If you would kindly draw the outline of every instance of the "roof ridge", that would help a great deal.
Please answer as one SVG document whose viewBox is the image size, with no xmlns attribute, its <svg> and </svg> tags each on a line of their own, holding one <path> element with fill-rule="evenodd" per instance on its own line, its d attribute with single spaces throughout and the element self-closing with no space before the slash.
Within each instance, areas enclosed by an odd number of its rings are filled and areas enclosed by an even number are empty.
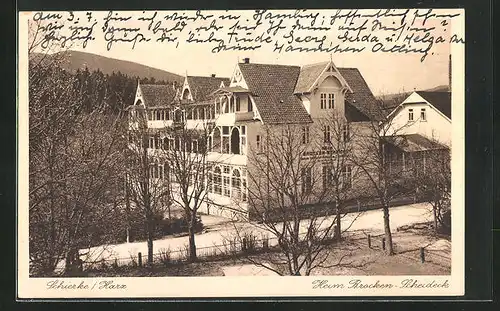
<svg viewBox="0 0 500 311">
<path fill-rule="evenodd" d="M 208 76 L 193 76 L 189 75 L 186 77 L 191 78 L 203 78 L 218 79 L 231 79 L 228 77 L 224 77 L 214 76 L 216 77 Z"/>
<path fill-rule="evenodd" d="M 239 63 L 239 65 L 254 65 L 271 66 L 279 67 L 296 68 L 300 68 L 300 66 L 296 65 L 287 65 L 277 64 L 259 63 Z"/>
</svg>

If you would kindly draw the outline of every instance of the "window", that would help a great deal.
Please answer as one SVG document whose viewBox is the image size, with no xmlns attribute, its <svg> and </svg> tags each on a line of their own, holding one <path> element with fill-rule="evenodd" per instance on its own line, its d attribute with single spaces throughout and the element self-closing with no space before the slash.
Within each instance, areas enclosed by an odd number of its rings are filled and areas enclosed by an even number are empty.
<svg viewBox="0 0 500 311">
<path fill-rule="evenodd" d="M 256 137 L 256 146 L 257 152 L 260 152 L 261 150 L 261 137 L 262 136 L 258 135 Z"/>
<path fill-rule="evenodd" d="M 347 165 L 343 167 L 342 172 L 342 184 L 344 189 L 350 189 L 352 186 L 352 169 L 350 165 Z"/>
<path fill-rule="evenodd" d="M 321 93 L 320 96 L 320 105 L 321 109 L 326 109 L 327 94 L 325 93 Z"/>
<path fill-rule="evenodd" d="M 330 143 L 331 141 L 331 137 L 330 126 L 326 125 L 326 127 L 325 125 L 323 130 L 324 138 L 324 143 Z"/>
<path fill-rule="evenodd" d="M 302 144 L 308 144 L 309 142 L 309 127 L 306 126 L 302 128 Z"/>
<path fill-rule="evenodd" d="M 248 110 L 249 112 L 253 111 L 253 106 L 249 95 L 247 98 L 247 102 Z"/>
<path fill-rule="evenodd" d="M 154 149 L 154 138 L 155 137 L 151 136 L 149 138 L 149 143 L 148 147 L 151 149 Z"/>
<path fill-rule="evenodd" d="M 163 165 L 160 164 L 158 167 L 159 177 L 160 179 L 164 179 L 164 169 Z"/>
<path fill-rule="evenodd" d="M 349 128 L 349 124 L 348 126 L 347 124 L 342 126 L 342 137 L 344 142 L 348 142 L 350 138 Z"/>
<path fill-rule="evenodd" d="M 197 140 L 193 140 L 192 143 L 192 152 L 194 153 L 198 153 L 198 142 Z"/>
<path fill-rule="evenodd" d="M 225 175 L 223 178 L 224 182 L 223 187 L 224 196 L 229 197 L 230 197 L 230 177 Z"/>
<path fill-rule="evenodd" d="M 421 121 L 426 121 L 426 110 L 425 108 L 421 108 L 420 117 L 420 121 L 423 122 Z"/>
<path fill-rule="evenodd" d="M 235 98 L 236 97 L 232 96 L 230 98 L 230 106 L 229 113 L 233 113 L 234 112 Z"/>
<path fill-rule="evenodd" d="M 333 181 L 333 173 L 331 167 L 327 166 L 323 166 L 323 186 L 325 190 L 332 185 Z"/>
<path fill-rule="evenodd" d="M 240 174 L 239 170 L 235 169 L 233 170 L 232 179 L 232 197 L 238 199 L 240 199 L 241 195 L 241 183 Z"/>
<path fill-rule="evenodd" d="M 328 96 L 328 109 L 333 109 L 334 107 L 334 95 L 333 93 L 329 93 Z"/>
<path fill-rule="evenodd" d="M 155 149 L 161 149 L 161 139 L 159 137 L 155 137 L 154 140 L 155 145 Z"/>
<path fill-rule="evenodd" d="M 302 178 L 301 188 L 303 193 L 308 194 L 312 191 L 312 172 L 311 168 L 302 168 L 301 174 Z"/>
<path fill-rule="evenodd" d="M 242 201 L 247 201 L 246 186 L 246 179 L 244 176 L 242 179 L 242 187 L 243 185 L 242 192 Z"/>
<path fill-rule="evenodd" d="M 409 121 L 413 121 L 414 120 L 413 109 L 409 109 L 408 119 Z"/>
<path fill-rule="evenodd" d="M 235 111 L 238 112 L 240 111 L 240 98 L 238 97 L 236 97 L 236 107 Z"/>
<path fill-rule="evenodd" d="M 221 171 L 220 167 L 215 167 L 213 175 L 214 187 L 214 192 L 219 195 L 222 194 L 222 182 Z"/>
<path fill-rule="evenodd" d="M 156 110 L 156 120 L 161 120 L 162 118 L 162 111 L 160 110 Z"/>
</svg>

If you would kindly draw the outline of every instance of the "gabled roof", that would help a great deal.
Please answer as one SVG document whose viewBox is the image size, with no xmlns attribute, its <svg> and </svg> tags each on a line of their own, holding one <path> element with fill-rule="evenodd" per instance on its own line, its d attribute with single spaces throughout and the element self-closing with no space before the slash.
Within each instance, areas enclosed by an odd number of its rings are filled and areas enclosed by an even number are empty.
<svg viewBox="0 0 500 311">
<path fill-rule="evenodd" d="M 239 68 L 256 104 L 257 109 L 263 122 L 272 124 L 295 123 L 310 123 L 312 121 L 307 111 L 298 97 L 294 93 L 295 88 L 300 72 L 300 67 L 296 66 L 277 65 L 248 63 L 240 63 Z"/>
<path fill-rule="evenodd" d="M 307 65 L 302 66 L 297 83 L 295 89 L 295 93 L 307 93 L 324 70 L 325 68 L 330 62 L 322 62 L 318 63 Z"/>
<path fill-rule="evenodd" d="M 417 91 L 416 93 L 418 94 L 447 117 L 451 120 L 451 92 L 443 91 Z"/>
<path fill-rule="evenodd" d="M 150 107 L 167 106 L 171 104 L 176 94 L 176 90 L 170 85 L 164 85 L 142 84 L 138 84 L 142 92 L 142 97 L 144 100 L 146 107 Z"/>
<path fill-rule="evenodd" d="M 339 68 L 338 69 L 340 73 L 350 86 L 353 92 L 347 92 L 345 99 L 347 103 L 353 106 L 368 118 L 372 120 L 382 120 L 385 116 L 381 107 L 371 91 L 365 80 L 357 68 Z"/>
<path fill-rule="evenodd" d="M 221 82 L 223 82 L 225 86 L 229 86 L 230 78 L 216 77 L 190 76 L 187 76 L 187 82 L 189 86 L 193 100 L 198 101 L 203 101 L 209 99 L 210 94 L 216 90 L 221 86 Z"/>
</svg>

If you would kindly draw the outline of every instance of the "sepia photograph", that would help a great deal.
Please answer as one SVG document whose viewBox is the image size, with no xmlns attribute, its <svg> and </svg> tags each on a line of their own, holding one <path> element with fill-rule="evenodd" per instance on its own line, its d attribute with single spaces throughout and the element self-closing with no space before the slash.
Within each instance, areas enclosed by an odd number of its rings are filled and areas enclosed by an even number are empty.
<svg viewBox="0 0 500 311">
<path fill-rule="evenodd" d="M 26 186 L 19 190 L 18 223 L 18 287 L 26 298 L 257 296 L 432 295 L 460 295 L 464 289 L 464 63 L 464 11 L 455 9 L 327 10 L 293 10 L 20 12 L 19 22 L 19 181 Z"/>
</svg>

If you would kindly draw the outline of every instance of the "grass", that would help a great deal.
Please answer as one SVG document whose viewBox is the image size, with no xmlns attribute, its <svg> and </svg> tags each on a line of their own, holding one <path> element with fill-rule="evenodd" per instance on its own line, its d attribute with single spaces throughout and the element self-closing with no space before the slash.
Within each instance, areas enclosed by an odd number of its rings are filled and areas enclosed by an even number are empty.
<svg viewBox="0 0 500 311">
<path fill-rule="evenodd" d="M 420 260 L 420 246 L 433 244 L 439 240 L 437 236 L 416 234 L 411 231 L 401 231 L 393 234 L 394 247 L 396 254 L 392 256 L 384 255 L 380 241 L 373 237 L 372 248 L 368 248 L 366 239 L 358 234 L 358 238 L 346 239 L 339 243 L 331 245 L 328 256 L 322 267 L 316 269 L 312 274 L 319 275 L 449 275 L 451 271 L 451 261 L 446 250 L 442 251 L 426 251 L 426 260 L 423 264 Z M 136 277 L 195 276 L 199 277 L 208 276 L 224 276 L 223 267 L 250 264 L 245 258 L 229 257 L 216 258 L 212 257 L 194 263 L 176 262 L 165 265 L 158 263 L 150 267 L 134 267 L 130 266 L 112 267 L 98 271 L 88 271 L 85 276 L 92 277 L 104 277 L 108 276 L 119 277 Z M 264 262 L 269 253 L 252 255 L 255 260 L 260 257 Z M 341 265 L 337 265 L 342 257 Z"/>
</svg>

